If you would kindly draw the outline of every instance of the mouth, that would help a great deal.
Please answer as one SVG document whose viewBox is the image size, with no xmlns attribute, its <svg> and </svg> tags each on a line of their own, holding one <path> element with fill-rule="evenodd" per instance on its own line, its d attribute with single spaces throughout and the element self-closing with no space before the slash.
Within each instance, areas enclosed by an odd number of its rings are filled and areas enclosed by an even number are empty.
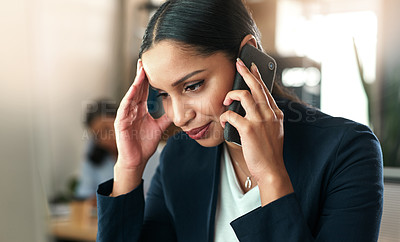
<svg viewBox="0 0 400 242">
<path fill-rule="evenodd" d="M 209 129 L 211 122 L 209 122 L 209 123 L 203 126 L 193 129 L 189 130 L 184 132 L 191 138 L 195 140 L 201 139 L 205 137 Z"/>
</svg>

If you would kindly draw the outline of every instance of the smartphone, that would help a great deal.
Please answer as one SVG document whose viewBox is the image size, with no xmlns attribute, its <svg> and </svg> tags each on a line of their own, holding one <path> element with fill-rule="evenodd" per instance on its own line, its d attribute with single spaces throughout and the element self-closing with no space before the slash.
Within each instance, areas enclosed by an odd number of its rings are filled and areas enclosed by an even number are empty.
<svg viewBox="0 0 400 242">
<path fill-rule="evenodd" d="M 276 73 L 276 61 L 270 56 L 258 49 L 251 45 L 247 44 L 241 48 L 242 49 L 238 57 L 243 61 L 246 66 L 250 70 L 251 63 L 254 62 L 258 68 L 262 79 L 265 84 L 271 93 Z M 239 134 L 235 127 L 227 122 L 225 126 L 224 133 L 224 137 L 226 141 L 235 143 L 241 147 L 241 142 Z M 236 70 L 235 78 L 233 84 L 233 90 L 250 90 L 240 74 Z M 246 113 L 239 101 L 233 101 L 227 109 L 233 111 L 244 117 Z"/>
</svg>

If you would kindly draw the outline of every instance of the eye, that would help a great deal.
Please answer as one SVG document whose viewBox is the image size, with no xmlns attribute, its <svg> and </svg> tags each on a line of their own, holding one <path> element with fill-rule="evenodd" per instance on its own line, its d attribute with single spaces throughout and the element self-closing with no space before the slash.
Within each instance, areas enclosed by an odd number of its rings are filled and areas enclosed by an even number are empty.
<svg viewBox="0 0 400 242">
<path fill-rule="evenodd" d="M 184 88 L 185 91 L 189 91 L 191 92 L 196 91 L 204 84 L 204 80 L 200 81 L 196 83 L 189 85 L 185 87 Z"/>
<path fill-rule="evenodd" d="M 163 98 L 163 99 L 168 97 L 170 95 L 168 93 L 159 91 L 158 92 L 156 96 L 158 99 L 159 97 Z"/>
</svg>

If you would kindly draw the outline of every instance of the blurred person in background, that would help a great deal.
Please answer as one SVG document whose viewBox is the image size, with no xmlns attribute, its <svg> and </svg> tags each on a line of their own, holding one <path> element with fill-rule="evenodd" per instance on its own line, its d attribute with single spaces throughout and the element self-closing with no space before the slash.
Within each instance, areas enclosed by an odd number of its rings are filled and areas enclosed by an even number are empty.
<svg viewBox="0 0 400 242">
<path fill-rule="evenodd" d="M 82 200 L 90 199 L 94 199 L 97 187 L 101 183 L 109 179 L 113 178 L 113 168 L 115 164 L 117 155 L 117 151 L 114 128 L 113 126 L 118 106 L 115 102 L 106 100 L 100 100 L 87 107 L 86 114 L 86 118 L 85 123 L 89 133 L 89 140 L 83 163 L 81 165 L 80 174 L 77 187 L 75 191 L 75 198 Z"/>
<path fill-rule="evenodd" d="M 77 188 L 75 190 L 75 199 L 82 200 L 93 199 L 94 205 L 96 201 L 96 191 L 99 184 L 113 178 L 114 166 L 118 155 L 116 144 L 114 126 L 114 122 L 118 106 L 115 101 L 105 100 L 100 100 L 90 105 L 89 105 L 86 111 L 85 124 L 88 130 L 89 142 L 85 154 L 83 163 L 81 164 L 80 173 L 78 180 Z M 149 182 L 154 173 L 159 161 L 160 152 L 157 149 L 156 152 L 150 157 L 147 168 L 144 173 L 147 182 L 144 183 L 144 191 L 147 191 L 150 185 Z"/>
</svg>

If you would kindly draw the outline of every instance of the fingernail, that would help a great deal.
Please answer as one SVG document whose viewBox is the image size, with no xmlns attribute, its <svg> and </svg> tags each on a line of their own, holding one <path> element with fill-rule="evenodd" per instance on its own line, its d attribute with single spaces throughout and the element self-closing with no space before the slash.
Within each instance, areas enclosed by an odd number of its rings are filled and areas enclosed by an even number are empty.
<svg viewBox="0 0 400 242">
<path fill-rule="evenodd" d="M 229 104 L 229 98 L 225 98 L 223 102 L 224 107 L 225 106 L 228 106 Z"/>
<path fill-rule="evenodd" d="M 259 70 L 258 69 L 258 68 L 254 62 L 252 62 L 251 65 L 251 69 L 255 71 Z"/>
<path fill-rule="evenodd" d="M 239 58 L 236 59 L 238 64 L 244 67 L 245 67 L 245 65 L 241 59 Z"/>
<path fill-rule="evenodd" d="M 225 122 L 221 121 L 220 122 L 221 125 L 224 129 L 225 127 Z"/>
</svg>

